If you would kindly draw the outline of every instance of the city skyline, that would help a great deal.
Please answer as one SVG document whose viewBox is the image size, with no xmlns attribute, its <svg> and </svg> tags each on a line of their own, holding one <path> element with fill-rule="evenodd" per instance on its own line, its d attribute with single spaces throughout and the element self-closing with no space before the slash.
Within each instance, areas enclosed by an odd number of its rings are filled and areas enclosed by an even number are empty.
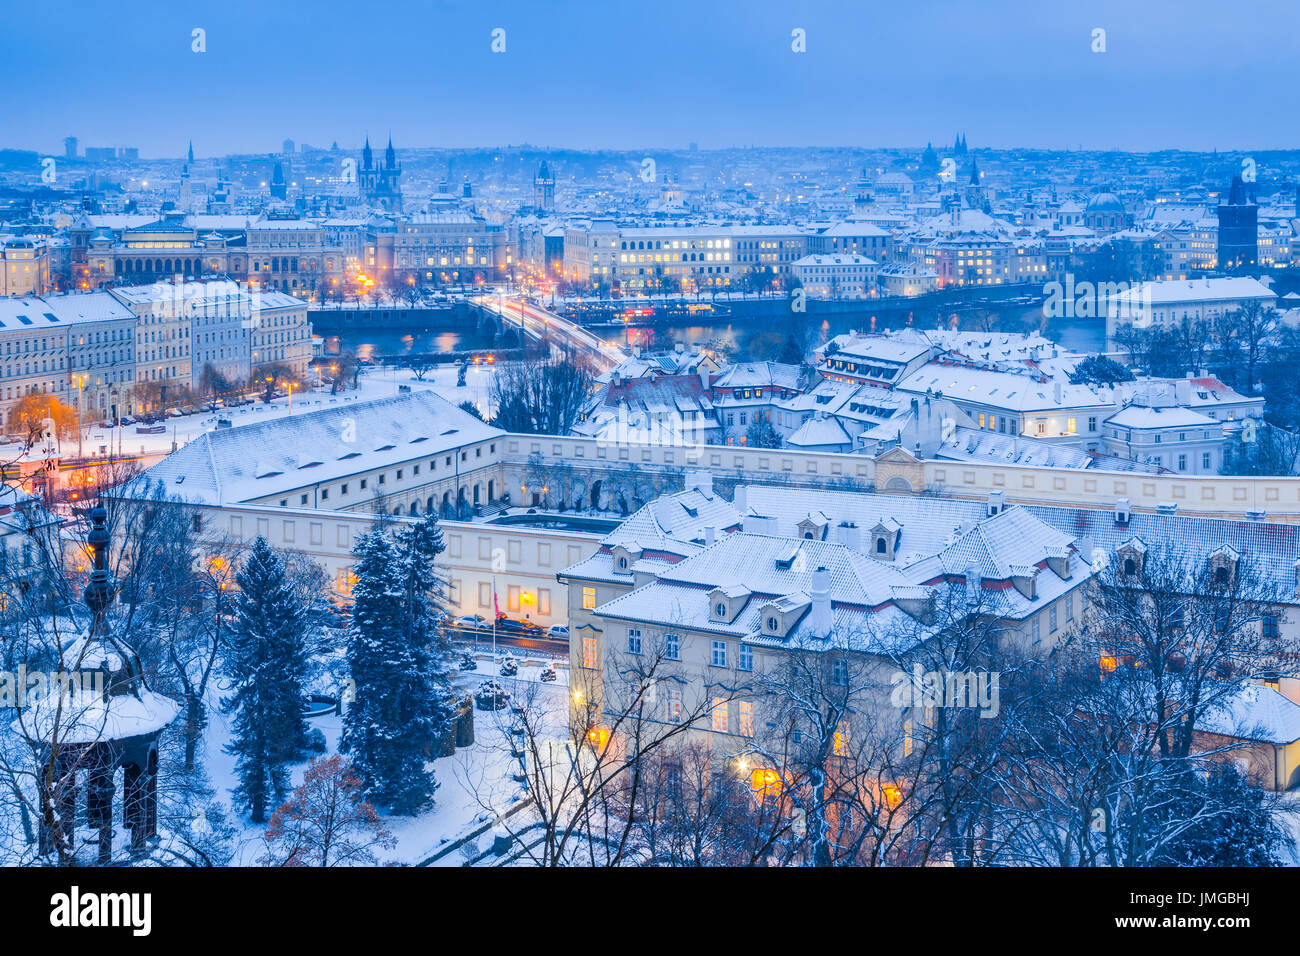
<svg viewBox="0 0 1300 956">
<path fill-rule="evenodd" d="M 1286 53 L 1258 46 L 1258 33 L 1288 34 L 1300 23 L 1300 11 L 1282 2 L 1256 2 L 1228 17 L 1219 5 L 1152 1 L 1135 10 L 1113 1 L 1044 10 L 1019 0 L 1000 5 L 996 21 L 984 6 L 942 2 L 879 10 L 845 2 L 798 10 L 781 4 L 629 7 L 610 12 L 582 2 L 534 6 L 511 3 L 487 11 L 461 2 L 428 7 L 399 0 L 368 19 L 356 19 L 342 3 L 318 3 L 311 19 L 242 2 L 176 11 L 151 2 L 134 4 L 140 17 L 121 16 L 121 9 L 84 11 L 78 33 L 42 29 L 41 14 L 0 38 L 0 54 L 19 75 L 41 69 L 43 82 L 17 99 L 8 112 L 5 146 L 54 153 L 68 134 L 89 145 L 132 145 L 147 157 L 180 156 L 191 139 L 202 156 L 276 151 L 284 137 L 324 146 L 361 128 L 381 142 L 391 132 L 402 146 L 465 148 L 510 144 L 617 150 L 769 146 L 909 147 L 967 132 L 975 146 L 1136 151 L 1292 148 L 1300 144 L 1277 123 L 1300 105 Z M 203 29 L 204 52 L 192 52 L 194 29 Z M 1095 52 L 1097 29 L 1104 30 L 1105 52 Z"/>
</svg>

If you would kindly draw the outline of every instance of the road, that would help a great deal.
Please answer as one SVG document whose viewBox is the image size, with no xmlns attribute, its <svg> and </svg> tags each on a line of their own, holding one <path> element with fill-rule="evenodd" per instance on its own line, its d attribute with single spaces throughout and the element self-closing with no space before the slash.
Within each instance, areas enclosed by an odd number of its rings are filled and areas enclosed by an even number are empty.
<svg viewBox="0 0 1300 956">
<path fill-rule="evenodd" d="M 578 353 L 587 357 L 602 371 L 612 367 L 627 359 L 628 355 L 623 349 L 605 342 L 575 323 L 518 297 L 499 294 L 476 297 L 473 301 L 479 306 L 500 317 L 502 321 L 519 327 L 532 336 L 566 344 Z"/>
</svg>

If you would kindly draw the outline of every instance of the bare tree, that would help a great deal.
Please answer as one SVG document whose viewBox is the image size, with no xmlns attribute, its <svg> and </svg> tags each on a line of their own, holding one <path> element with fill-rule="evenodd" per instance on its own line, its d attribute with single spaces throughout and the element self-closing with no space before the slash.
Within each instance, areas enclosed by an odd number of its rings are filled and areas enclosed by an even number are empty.
<svg viewBox="0 0 1300 956">
<path fill-rule="evenodd" d="M 491 384 L 491 406 L 496 409 L 494 424 L 508 431 L 533 434 L 565 435 L 570 432 L 590 394 L 594 380 L 590 365 L 567 350 L 533 361 L 524 361 L 498 368 Z"/>
</svg>

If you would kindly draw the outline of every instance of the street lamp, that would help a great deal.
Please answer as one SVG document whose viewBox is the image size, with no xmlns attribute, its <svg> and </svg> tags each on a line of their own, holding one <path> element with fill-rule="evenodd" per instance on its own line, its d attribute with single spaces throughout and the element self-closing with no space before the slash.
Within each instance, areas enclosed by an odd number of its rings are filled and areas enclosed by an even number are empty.
<svg viewBox="0 0 1300 956">
<path fill-rule="evenodd" d="M 82 415 L 84 387 L 88 379 L 86 374 L 74 375 L 74 381 L 78 388 L 78 459 L 82 459 L 82 434 L 83 430 L 82 419 Z"/>
</svg>

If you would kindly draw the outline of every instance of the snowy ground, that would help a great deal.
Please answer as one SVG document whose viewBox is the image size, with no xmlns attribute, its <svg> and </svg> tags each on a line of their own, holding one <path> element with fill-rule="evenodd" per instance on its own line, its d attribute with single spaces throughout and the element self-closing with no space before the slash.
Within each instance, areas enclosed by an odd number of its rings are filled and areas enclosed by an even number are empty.
<svg viewBox="0 0 1300 956">
<path fill-rule="evenodd" d="M 398 842 L 392 850 L 378 852 L 381 862 L 415 864 L 425 860 L 479 822 L 490 820 L 520 797 L 520 785 L 512 776 L 519 764 L 510 754 L 506 733 L 510 710 L 492 711 L 474 710 L 475 744 L 431 763 L 439 786 L 433 807 L 414 817 L 385 815 L 385 824 Z M 535 688 L 537 701 L 547 708 L 548 718 L 560 727 L 565 719 L 567 695 L 567 668 L 559 668 L 557 681 L 545 684 L 538 679 L 546 662 L 543 655 L 515 654 L 521 665 L 515 678 L 500 677 L 488 654 L 480 655 L 478 670 L 459 674 L 456 686 L 472 693 L 482 681 L 495 677 L 513 694 L 523 696 Z M 230 809 L 236 782 L 234 757 L 224 752 L 231 735 L 231 717 L 213 706 L 205 739 L 207 771 L 218 798 Z M 255 825 L 232 809 L 230 817 L 243 827 L 233 865 L 254 865 L 263 851 L 260 838 L 265 826 Z M 309 724 L 325 733 L 328 754 L 337 753 L 343 718 L 332 715 L 311 720 Z M 437 865 L 459 866 L 464 862 L 463 856 L 453 849 Z M 292 786 L 302 782 L 306 761 L 292 767 Z"/>
</svg>

